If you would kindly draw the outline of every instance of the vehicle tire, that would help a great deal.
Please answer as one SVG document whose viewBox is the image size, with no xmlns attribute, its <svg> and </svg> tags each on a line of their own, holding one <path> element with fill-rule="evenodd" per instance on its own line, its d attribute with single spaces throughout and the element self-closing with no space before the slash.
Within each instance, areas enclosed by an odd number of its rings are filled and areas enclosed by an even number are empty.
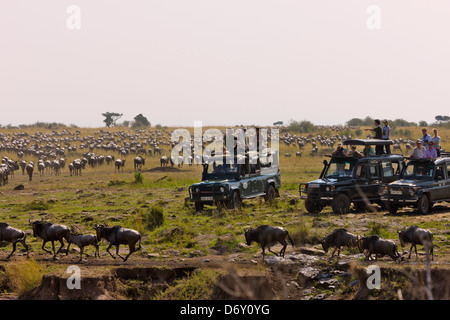
<svg viewBox="0 0 450 320">
<path fill-rule="evenodd" d="M 195 204 L 195 208 L 196 212 L 202 211 L 204 207 L 204 204 L 201 202 L 196 201 Z"/>
<path fill-rule="evenodd" d="M 350 200 L 347 195 L 343 194 L 339 194 L 333 199 L 332 204 L 332 208 L 334 213 L 339 214 L 344 214 L 348 213 L 350 205 Z"/>
<path fill-rule="evenodd" d="M 323 207 L 322 207 L 320 203 L 316 201 L 312 201 L 308 199 L 306 199 L 304 204 L 306 209 L 308 213 L 315 214 L 317 214 L 321 212 Z"/>
<path fill-rule="evenodd" d="M 276 191 L 273 185 L 269 185 L 265 198 L 266 201 L 269 202 L 273 201 L 276 195 Z"/>
<path fill-rule="evenodd" d="M 419 213 L 422 214 L 426 214 L 429 212 L 430 206 L 430 202 L 428 196 L 425 194 L 419 198 L 419 199 L 417 203 L 417 208 Z"/>
<path fill-rule="evenodd" d="M 241 200 L 238 192 L 236 191 L 234 191 L 230 200 L 228 204 L 229 209 L 240 209 L 241 205 Z"/>
</svg>

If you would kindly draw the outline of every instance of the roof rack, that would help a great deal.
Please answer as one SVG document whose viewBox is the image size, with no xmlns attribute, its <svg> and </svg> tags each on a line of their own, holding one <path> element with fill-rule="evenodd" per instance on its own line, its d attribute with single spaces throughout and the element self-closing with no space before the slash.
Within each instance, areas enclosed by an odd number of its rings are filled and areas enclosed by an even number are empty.
<svg viewBox="0 0 450 320">
<path fill-rule="evenodd" d="M 370 145 L 376 145 L 374 146 L 381 145 L 393 145 L 393 141 L 392 140 L 372 139 L 346 139 L 348 140 L 344 140 L 343 143 L 345 145 L 365 145 L 363 146 Z"/>
</svg>

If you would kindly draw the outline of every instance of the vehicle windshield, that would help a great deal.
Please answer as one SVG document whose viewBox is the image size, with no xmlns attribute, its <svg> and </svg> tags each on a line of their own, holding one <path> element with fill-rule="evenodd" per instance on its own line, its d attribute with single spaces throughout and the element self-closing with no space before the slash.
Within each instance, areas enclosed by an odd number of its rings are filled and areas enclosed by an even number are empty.
<svg viewBox="0 0 450 320">
<path fill-rule="evenodd" d="M 204 164 L 203 180 L 217 180 L 230 179 L 235 178 L 238 173 L 238 165 L 234 163 L 227 163 L 233 161 L 229 159 L 224 163 L 222 159 L 215 161 L 215 159 L 210 159 L 209 164 Z"/>
<path fill-rule="evenodd" d="M 407 165 L 405 169 L 401 178 L 410 180 L 425 179 L 431 180 L 433 176 L 435 165 L 433 162 L 425 161 L 412 161 L 407 164 Z"/>
<path fill-rule="evenodd" d="M 356 159 L 346 158 L 345 157 L 341 158 L 335 157 L 337 158 L 332 158 L 328 167 L 324 175 L 325 178 L 351 178 L 353 175 L 353 169 L 356 163 Z"/>
</svg>

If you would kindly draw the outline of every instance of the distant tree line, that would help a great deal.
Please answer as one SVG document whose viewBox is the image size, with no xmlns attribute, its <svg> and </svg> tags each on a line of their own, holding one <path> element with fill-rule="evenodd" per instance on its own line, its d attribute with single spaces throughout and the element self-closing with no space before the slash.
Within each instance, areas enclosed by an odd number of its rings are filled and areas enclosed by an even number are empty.
<svg viewBox="0 0 450 320">
<path fill-rule="evenodd" d="M 113 112 L 106 112 L 101 114 L 106 118 L 102 121 L 105 123 L 106 127 L 111 127 L 119 125 L 127 127 L 137 128 L 150 127 L 151 125 L 150 121 L 142 114 L 139 114 L 132 119 L 135 121 L 130 121 L 126 120 L 119 124 L 116 122 L 124 115 L 119 113 Z"/>
</svg>

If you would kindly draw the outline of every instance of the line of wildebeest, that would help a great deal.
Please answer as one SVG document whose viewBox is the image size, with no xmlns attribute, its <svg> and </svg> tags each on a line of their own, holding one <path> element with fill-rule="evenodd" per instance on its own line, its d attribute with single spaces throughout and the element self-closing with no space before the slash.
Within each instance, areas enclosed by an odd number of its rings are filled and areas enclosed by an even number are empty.
<svg viewBox="0 0 450 320">
<path fill-rule="evenodd" d="M 114 259 L 115 257 L 109 250 L 112 246 L 116 246 L 116 255 L 126 261 L 130 255 L 140 249 L 142 236 L 138 231 L 122 227 L 117 225 L 110 227 L 105 223 L 93 226 L 97 234 L 87 234 L 83 235 L 73 231 L 67 226 L 60 224 L 55 224 L 41 220 L 33 221 L 29 220 L 34 236 L 43 239 L 42 250 L 53 255 L 54 260 L 65 245 L 64 239 L 69 243 L 66 252 L 68 256 L 71 243 L 78 246 L 80 250 L 80 256 L 78 262 L 82 260 L 85 246 L 95 246 L 95 256 L 100 258 L 99 243 L 104 238 L 109 244 L 106 250 Z M 350 233 L 345 229 L 341 228 L 335 230 L 320 241 L 326 254 L 330 248 L 334 248 L 331 257 L 338 251 L 338 257 L 343 246 L 357 248 L 370 260 L 373 254 L 377 257 L 387 255 L 395 261 L 400 261 L 402 257 L 397 250 L 397 246 L 393 240 L 384 239 L 377 235 L 367 236 L 360 236 Z M 288 244 L 286 240 L 287 238 L 294 247 L 294 243 L 285 227 L 263 225 L 253 229 L 247 229 L 244 234 L 247 245 L 257 242 L 262 247 L 262 258 L 264 262 L 266 248 L 277 256 L 276 252 L 272 251 L 271 247 L 278 243 L 283 246 L 279 254 L 283 258 Z M 428 230 L 413 226 L 398 232 L 400 243 L 403 248 L 409 242 L 411 246 L 408 258 L 410 257 L 414 247 L 417 260 L 417 245 L 423 245 L 428 259 L 429 254 L 434 261 L 433 244 L 433 234 Z M 13 250 L 5 259 L 9 260 L 16 250 L 16 245 L 20 242 L 25 248 L 28 257 L 28 246 L 25 241 L 27 236 L 25 232 L 2 222 L 0 226 L 0 243 L 4 241 L 13 243 Z M 119 245 L 128 245 L 129 253 L 123 258 L 119 253 Z M 52 242 L 52 252 L 44 248 L 47 242 Z M 55 241 L 61 244 L 60 248 L 55 252 Z"/>
<path fill-rule="evenodd" d="M 45 170 L 53 170 L 56 176 L 66 164 L 65 157 L 69 154 L 89 149 L 89 152 L 83 152 L 83 157 L 69 163 L 70 174 L 81 175 L 81 170 L 87 165 L 94 167 L 105 162 L 108 164 L 114 161 L 116 171 L 125 166 L 125 160 L 120 159 L 114 160 L 114 155 L 96 155 L 93 151 L 97 149 L 107 152 L 117 152 L 120 157 L 130 154 L 137 154 L 134 160 L 135 170 L 140 170 L 146 159 L 139 155 L 161 155 L 161 146 L 173 146 L 175 142 L 170 140 L 170 132 L 162 130 L 135 130 L 134 132 L 120 131 L 109 132 L 104 130 L 95 131 L 96 136 L 81 136 L 81 131 L 71 132 L 65 129 L 60 132 L 54 130 L 50 133 L 38 132 L 34 134 L 24 133 L 4 134 L 0 132 L 0 151 L 15 152 L 19 158 L 33 156 L 38 158 L 37 166 L 41 176 Z M 96 234 L 82 235 L 72 231 L 66 226 L 43 221 L 30 221 L 34 236 L 43 239 L 42 250 L 52 253 L 44 247 L 47 242 L 52 242 L 54 259 L 64 246 L 63 238 L 68 242 L 67 255 L 72 242 L 79 247 L 81 261 L 85 246 L 92 245 L 96 250 L 95 256 L 100 256 L 98 244 L 102 238 L 110 242 L 106 252 L 115 258 L 108 249 L 116 245 L 116 254 L 126 261 L 131 254 L 141 248 L 141 235 L 138 231 L 117 226 L 110 227 L 105 224 L 95 225 Z M 366 237 L 355 236 L 344 229 L 338 229 L 320 241 L 325 252 L 331 247 L 335 248 L 332 257 L 338 249 L 338 257 L 342 246 L 356 247 L 370 259 L 373 254 L 377 256 L 387 255 L 397 262 L 401 256 L 398 252 L 396 244 L 391 240 L 383 239 L 377 235 Z M 279 254 L 283 257 L 287 246 L 286 237 L 293 243 L 286 229 L 264 225 L 255 229 L 245 230 L 245 236 L 248 246 L 254 241 L 261 245 L 263 260 L 265 255 L 265 248 L 277 255 L 269 248 L 279 242 L 283 247 Z M 407 230 L 399 231 L 400 245 L 411 243 L 410 256 L 413 248 L 417 251 L 416 245 L 424 245 L 427 253 L 433 255 L 432 232 L 411 225 Z M 325 147 L 332 147 L 335 142 L 349 137 L 334 135 L 329 138 L 318 135 L 305 137 L 284 133 L 280 138 L 286 145 L 297 144 L 301 150 L 310 142 L 314 154 L 318 149 L 318 144 Z M 31 182 L 34 169 L 34 162 L 16 161 L 4 157 L 0 166 L 0 185 L 8 183 L 8 175 L 13 176 L 16 169 L 22 168 L 22 175 L 26 171 Z M 17 242 L 21 242 L 28 252 L 28 247 L 25 242 L 26 233 L 5 223 L 0 223 L 0 241 L 12 242 L 14 248 L 7 258 L 8 260 L 15 251 Z M 119 255 L 119 245 L 129 245 L 129 253 L 125 258 Z M 161 156 L 161 166 L 174 163 L 167 156 Z M 58 241 L 62 244 L 56 252 L 54 241 Z"/>
</svg>

